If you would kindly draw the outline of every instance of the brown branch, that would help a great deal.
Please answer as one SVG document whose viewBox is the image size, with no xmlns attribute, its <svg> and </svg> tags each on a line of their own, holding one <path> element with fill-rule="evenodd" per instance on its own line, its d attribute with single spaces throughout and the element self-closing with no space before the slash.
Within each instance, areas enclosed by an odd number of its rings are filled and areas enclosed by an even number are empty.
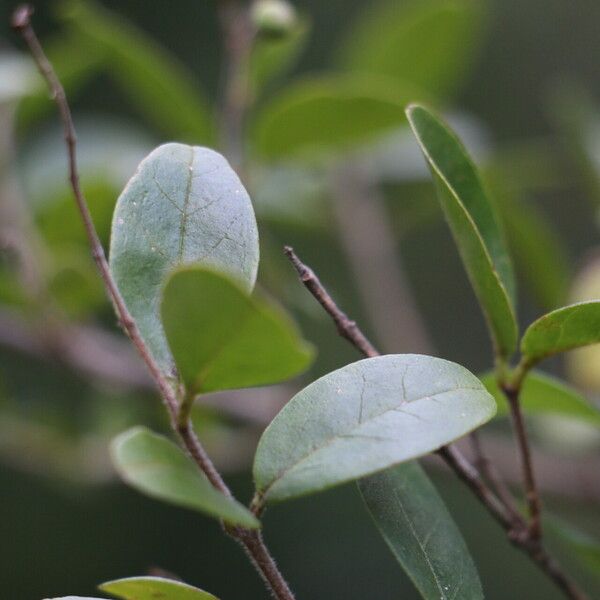
<svg viewBox="0 0 600 600">
<path fill-rule="evenodd" d="M 531 455 L 528 436 L 519 398 L 520 392 L 520 386 L 514 387 L 507 385 L 501 385 L 502 389 L 508 401 L 512 421 L 520 457 L 521 461 L 521 466 L 526 498 L 530 519 L 529 528 L 529 532 L 532 539 L 539 540 L 542 534 L 541 515 L 541 501 L 536 482 Z"/>
<path fill-rule="evenodd" d="M 27 4 L 15 9 L 12 20 L 12 26 L 24 39 L 40 72 L 46 81 L 59 110 L 63 125 L 69 165 L 69 178 L 76 203 L 82 219 L 93 256 L 122 327 L 130 338 L 150 372 L 159 390 L 170 417 L 172 427 L 178 433 L 185 448 L 215 488 L 229 497 L 231 492 L 205 452 L 194 432 L 189 421 L 183 425 L 178 422 L 179 400 L 177 392 L 161 371 L 142 338 L 137 325 L 126 305 L 111 274 L 105 254 L 94 225 L 86 200 L 80 185 L 77 162 L 76 135 L 71 113 L 64 89 L 44 51 L 31 24 L 33 8 Z M 293 600 L 293 595 L 271 557 L 259 532 L 237 528 L 226 528 L 227 532 L 239 542 L 252 557 L 252 561 L 274 597 L 280 600 Z"/>
<path fill-rule="evenodd" d="M 478 472 L 457 448 L 452 446 L 444 446 L 437 452 L 462 481 L 469 487 L 490 513 L 506 531 L 509 540 L 526 553 L 559 588 L 572 600 L 587 600 L 586 596 L 566 574 L 542 546 L 539 539 L 531 536 L 530 531 L 520 517 L 513 515 L 487 485 Z M 285 253 L 291 261 L 305 286 L 318 300 L 340 328 L 345 322 L 353 323 L 352 329 L 341 334 L 363 352 L 365 340 L 370 348 L 374 348 L 360 330 L 336 305 L 311 269 L 302 263 L 291 247 L 285 247 Z M 328 302 L 324 304 L 318 298 L 329 298 Z M 339 315 L 344 315 L 346 320 L 340 319 Z M 355 340 L 360 340 L 360 345 L 355 344 Z M 367 356 L 378 356 L 376 352 Z"/>
</svg>

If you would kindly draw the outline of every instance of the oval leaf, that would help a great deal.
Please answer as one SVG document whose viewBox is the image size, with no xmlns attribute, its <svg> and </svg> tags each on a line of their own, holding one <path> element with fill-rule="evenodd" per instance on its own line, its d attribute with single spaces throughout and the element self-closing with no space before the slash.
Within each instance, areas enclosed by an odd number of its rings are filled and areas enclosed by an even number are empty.
<svg viewBox="0 0 600 600">
<path fill-rule="evenodd" d="M 522 409 L 529 414 L 556 414 L 575 419 L 600 427 L 600 411 L 589 403 L 577 391 L 558 379 L 540 372 L 535 371 L 528 374 L 521 389 L 520 402 Z M 505 396 L 499 388 L 494 373 L 487 373 L 480 378 L 490 393 L 495 397 L 498 407 L 498 416 L 506 416 L 509 411 Z"/>
<path fill-rule="evenodd" d="M 171 441 L 142 427 L 137 427 L 120 434 L 112 443 L 111 452 L 114 465 L 125 482 L 144 494 L 163 501 L 187 508 L 194 509 L 232 524 L 252 528 L 258 528 L 260 523 L 249 510 L 232 498 L 226 496 L 214 488 L 188 457 Z"/>
<path fill-rule="evenodd" d="M 600 301 L 591 301 L 571 305 L 552 311 L 534 322 L 527 328 L 521 342 L 521 351 L 526 359 L 531 363 L 535 363 L 549 356 L 575 348 L 600 342 Z"/>
<path fill-rule="evenodd" d="M 331 76 L 303 81 L 289 87 L 267 106 L 259 116 L 255 129 L 255 138 L 259 153 L 268 158 L 280 158 L 293 155 L 310 154 L 311 158 L 334 151 L 349 150 L 358 145 L 375 139 L 383 133 L 406 123 L 403 109 L 407 102 L 421 96 L 411 87 L 397 89 L 395 84 L 375 78 L 348 78 Z"/>
<path fill-rule="evenodd" d="M 178 581 L 174 580 L 156 577 L 133 577 L 108 582 L 101 585 L 99 589 L 123 600 L 154 600 L 158 598 L 164 598 L 170 600 L 218 600 L 215 596 L 200 589 Z"/>
<path fill-rule="evenodd" d="M 385 74 L 398 80 L 410 82 L 438 97 L 442 97 L 455 90 L 476 56 L 476 50 L 482 36 L 485 12 L 483 2 L 471 0 L 420 0 L 404 3 L 400 6 L 396 0 L 374 4 L 368 3 L 363 17 L 359 21 L 357 27 L 351 28 L 340 53 L 345 68 L 364 72 Z"/>
<path fill-rule="evenodd" d="M 497 352 L 501 355 L 508 356 L 514 352 L 517 342 L 517 326 L 511 299 L 514 294 L 514 278 L 511 264 L 497 220 L 476 168 L 461 143 L 445 124 L 425 108 L 413 104 L 407 111 L 409 121 L 431 170 L 442 206 L 456 242 L 465 267 L 488 322 Z"/>
<path fill-rule="evenodd" d="M 254 476 L 258 492 L 268 500 L 277 501 L 314 492 L 361 477 L 429 453 L 475 429 L 493 417 L 496 404 L 478 379 L 462 366 L 441 359 L 419 355 L 388 355 L 359 361 L 327 374 L 299 392 L 282 410 L 265 431 L 259 443 L 254 464 Z"/>
<path fill-rule="evenodd" d="M 170 372 L 173 364 L 161 324 L 159 313 L 160 295 L 166 273 L 181 264 L 201 263 L 223 271 L 233 277 L 247 290 L 251 290 L 255 282 L 259 255 L 257 227 L 250 199 L 241 182 L 224 157 L 210 149 L 172 143 L 159 146 L 143 161 L 119 198 L 114 214 L 110 252 L 110 267 L 122 295 L 154 357 L 165 372 Z"/>
<path fill-rule="evenodd" d="M 196 393 L 268 384 L 287 379 L 305 370 L 310 363 L 312 355 L 310 347 L 302 341 L 294 325 L 284 313 L 272 304 L 252 298 L 238 285 L 223 275 L 198 267 L 191 267 L 175 272 L 169 279 L 164 292 L 162 307 L 163 326 L 179 372 L 189 391 Z"/>
<path fill-rule="evenodd" d="M 483 600 L 484 596 L 476 568 L 465 542 L 438 492 L 417 462 L 409 462 L 360 480 L 359 488 L 370 513 L 390 549 L 425 600 L 451 600 L 457 598 L 464 600 Z"/>
</svg>

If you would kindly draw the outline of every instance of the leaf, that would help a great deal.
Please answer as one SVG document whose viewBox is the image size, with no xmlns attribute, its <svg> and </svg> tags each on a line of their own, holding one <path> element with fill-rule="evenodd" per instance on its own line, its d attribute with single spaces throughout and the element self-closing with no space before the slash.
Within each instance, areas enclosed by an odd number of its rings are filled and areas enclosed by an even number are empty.
<svg viewBox="0 0 600 600">
<path fill-rule="evenodd" d="M 162 322 L 179 372 L 189 391 L 196 393 L 269 384 L 290 378 L 306 369 L 312 359 L 312 351 L 302 340 L 293 324 L 284 313 L 273 305 L 248 296 L 245 290 L 221 274 L 197 266 L 176 271 L 169 279 L 164 292 L 162 304 Z"/>
<path fill-rule="evenodd" d="M 521 341 L 521 350 L 525 359 L 532 363 L 537 362 L 549 356 L 575 348 L 600 342 L 600 301 L 592 301 L 578 303 L 558 309 L 547 314 L 535 321 L 527 328 Z"/>
<path fill-rule="evenodd" d="M 299 392 L 282 410 L 264 432 L 258 446 L 254 464 L 254 477 L 258 492 L 268 501 L 278 501 L 319 491 L 384 469 L 429 453 L 475 429 L 493 417 L 496 404 L 477 378 L 462 366 L 437 358 L 419 355 L 388 355 L 359 361 L 327 374 Z"/>
<path fill-rule="evenodd" d="M 170 143 L 158 147 L 143 161 L 119 198 L 114 214 L 110 252 L 110 267 L 119 289 L 149 348 L 162 369 L 169 374 L 173 365 L 159 316 L 160 296 L 166 273 L 181 265 L 199 263 L 221 270 L 235 279 L 248 291 L 252 289 L 256 278 L 259 251 L 257 227 L 250 199 L 241 182 L 224 157 L 210 149 Z"/>
<path fill-rule="evenodd" d="M 444 123 L 425 108 L 417 105 L 411 105 L 407 110 L 408 118 L 433 175 L 441 204 L 453 234 L 466 269 L 489 325 L 496 350 L 501 356 L 509 356 L 514 352 L 517 341 L 517 326 L 512 299 L 514 295 L 514 278 L 510 261 L 497 220 L 476 168 L 461 143 Z"/>
<path fill-rule="evenodd" d="M 558 379 L 537 371 L 528 373 L 521 390 L 520 401 L 522 409 L 528 414 L 556 414 L 575 419 L 600 427 L 600 411 L 592 405 L 574 389 Z M 506 398 L 497 385 L 496 378 L 492 372 L 483 375 L 481 379 L 487 389 L 495 397 L 498 407 L 497 416 L 505 416 L 509 412 Z"/>
<path fill-rule="evenodd" d="M 403 109 L 407 102 L 421 96 L 412 86 L 399 88 L 392 82 L 380 78 L 327 76 L 318 78 L 306 79 L 288 87 L 265 107 L 255 122 L 254 134 L 257 150 L 268 159 L 302 155 L 326 155 L 331 152 L 348 150 L 378 137 L 383 133 L 406 123 Z"/>
<path fill-rule="evenodd" d="M 179 448 L 165 437 L 155 434 L 143 427 L 135 427 L 117 436 L 113 442 L 111 448 L 113 463 L 124 481 L 142 493 L 154 498 L 179 506 L 195 510 L 223 520 L 231 525 L 239 525 L 250 528 L 258 528 L 260 523 L 251 512 L 234 499 L 224 495 L 213 487 L 208 480 Z"/>
<path fill-rule="evenodd" d="M 166 52 L 140 30 L 92 1 L 71 0 L 65 3 L 64 16 L 79 34 L 87 36 L 106 55 L 110 65 L 110 72 L 140 111 L 167 134 L 186 141 L 209 144 L 215 140 L 213 119 L 204 95 L 197 85 L 195 76 L 172 56 Z"/>
<path fill-rule="evenodd" d="M 249 62 L 249 82 L 254 95 L 259 95 L 272 81 L 291 68 L 299 57 L 306 43 L 310 29 L 310 24 L 307 18 L 299 17 L 293 27 L 281 35 L 258 35 L 252 49 Z"/>
<path fill-rule="evenodd" d="M 218 600 L 215 596 L 202 590 L 179 581 L 156 577 L 131 577 L 108 582 L 101 585 L 99 589 L 123 600 L 154 600 L 158 598 L 164 598 L 167 600 Z"/>
<path fill-rule="evenodd" d="M 349 32 L 341 49 L 341 62 L 347 69 L 390 76 L 402 82 L 409 82 L 438 98 L 447 96 L 456 90 L 470 67 L 479 47 L 485 23 L 485 3 L 477 0 L 417 0 L 399 5 L 396 0 L 378 3 L 374 8 L 370 2 L 364 15 Z"/>
<path fill-rule="evenodd" d="M 457 598 L 464 600 L 483 600 L 484 596 L 475 565 L 471 557 L 465 542 L 439 494 L 417 461 L 402 464 L 359 481 L 359 488 L 370 513 L 390 549 L 425 600 L 449 600 Z"/>
</svg>

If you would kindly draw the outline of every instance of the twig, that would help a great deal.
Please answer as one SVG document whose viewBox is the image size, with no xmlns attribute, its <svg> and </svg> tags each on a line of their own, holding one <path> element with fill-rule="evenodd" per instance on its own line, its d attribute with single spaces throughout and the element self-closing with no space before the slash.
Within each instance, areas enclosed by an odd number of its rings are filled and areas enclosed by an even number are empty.
<svg viewBox="0 0 600 600">
<path fill-rule="evenodd" d="M 290 246 L 284 246 L 284 252 L 295 268 L 302 282 L 305 286 L 331 317 L 336 325 L 338 333 L 352 344 L 363 354 L 368 357 L 378 356 L 379 352 L 374 347 L 358 327 L 355 321 L 349 319 L 347 315 L 339 309 L 337 305 L 323 286 L 315 274 L 313 270 L 301 262 Z"/>
<path fill-rule="evenodd" d="M 17 8 L 13 14 L 12 23 L 13 28 L 20 33 L 27 44 L 39 70 L 46 81 L 59 110 L 63 124 L 68 156 L 70 182 L 92 251 L 93 257 L 99 270 L 109 297 L 113 304 L 120 323 L 143 359 L 160 391 L 164 403 L 168 411 L 173 429 L 178 433 L 185 447 L 198 466 L 202 470 L 214 487 L 224 494 L 230 496 L 231 492 L 219 473 L 215 468 L 195 434 L 190 422 L 183 424 L 178 423 L 179 400 L 176 391 L 162 373 L 142 338 L 136 323 L 129 312 L 113 278 L 102 246 L 94 226 L 79 180 L 77 162 L 75 130 L 69 105 L 63 88 L 36 35 L 31 23 L 33 8 L 27 4 Z M 226 531 L 240 543 L 251 557 L 253 563 L 274 597 L 280 600 L 293 600 L 294 597 L 270 555 L 259 532 L 238 528 L 226 528 Z"/>
<path fill-rule="evenodd" d="M 511 417 L 521 461 L 521 465 L 526 498 L 530 518 L 529 529 L 530 536 L 534 539 L 539 540 L 542 534 L 541 515 L 541 499 L 537 488 L 531 456 L 531 452 L 525 423 L 519 400 L 520 390 L 520 386 L 514 387 L 507 385 L 501 385 L 502 389 L 509 403 Z"/>
<path fill-rule="evenodd" d="M 443 446 L 438 452 L 448 465 L 473 492 L 492 515 L 506 531 L 510 541 L 529 555 L 532 559 L 555 584 L 572 600 L 587 600 L 586 596 L 566 574 L 542 546 L 539 539 L 533 538 L 521 518 L 516 518 L 485 483 L 478 472 L 456 447 Z M 345 322 L 352 323 L 336 305 L 311 269 L 304 264 L 289 246 L 285 248 L 285 253 L 292 262 L 309 292 L 315 296 L 339 327 Z M 374 349 L 354 322 L 353 329 L 341 334 L 363 352 L 365 340 L 369 347 Z M 329 302 L 323 304 L 319 298 L 328 298 Z M 340 314 L 345 316 L 346 321 L 338 319 Z M 376 352 L 367 356 L 378 356 Z M 356 345 L 355 340 L 361 343 Z"/>
</svg>

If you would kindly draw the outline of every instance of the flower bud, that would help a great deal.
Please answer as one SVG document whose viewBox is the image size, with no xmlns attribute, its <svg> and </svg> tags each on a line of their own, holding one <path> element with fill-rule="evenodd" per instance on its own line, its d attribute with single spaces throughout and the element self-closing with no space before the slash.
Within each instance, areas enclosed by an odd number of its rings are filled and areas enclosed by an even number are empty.
<svg viewBox="0 0 600 600">
<path fill-rule="evenodd" d="M 274 36 L 282 36 L 288 33 L 294 26 L 297 22 L 297 15 L 295 7 L 286 0 L 256 0 L 252 7 L 252 20 L 259 33 Z"/>
</svg>

